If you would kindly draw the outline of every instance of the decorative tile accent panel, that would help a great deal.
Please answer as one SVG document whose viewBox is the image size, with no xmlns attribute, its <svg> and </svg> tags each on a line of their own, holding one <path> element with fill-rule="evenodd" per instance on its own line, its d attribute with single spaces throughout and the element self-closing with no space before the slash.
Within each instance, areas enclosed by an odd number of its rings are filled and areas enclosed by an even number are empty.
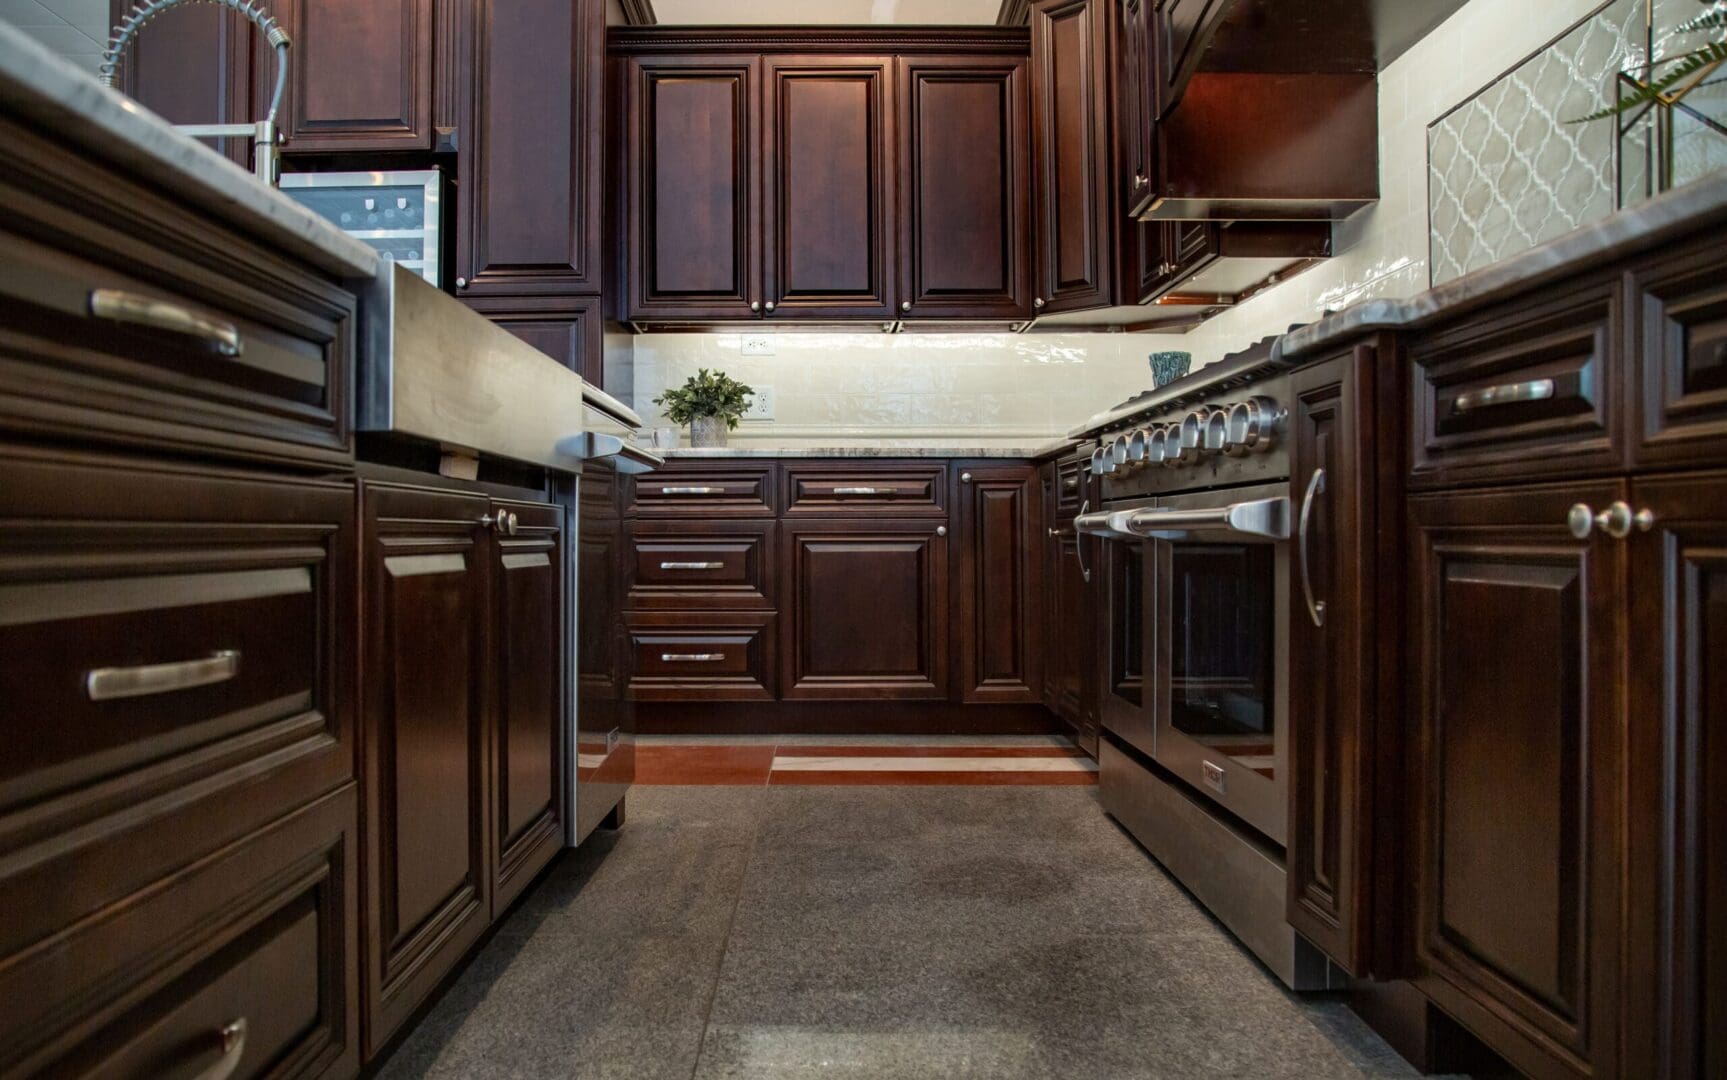
<svg viewBox="0 0 1727 1080">
<path fill-rule="evenodd" d="M 1613 97 L 1615 73 L 1642 61 L 1646 41 L 1644 0 L 1611 0 L 1605 7 L 1429 127 L 1430 270 L 1435 285 L 1528 249 L 1615 210 L 1614 126 L 1611 121 L 1579 125 L 1565 122 L 1605 107 Z"/>
</svg>

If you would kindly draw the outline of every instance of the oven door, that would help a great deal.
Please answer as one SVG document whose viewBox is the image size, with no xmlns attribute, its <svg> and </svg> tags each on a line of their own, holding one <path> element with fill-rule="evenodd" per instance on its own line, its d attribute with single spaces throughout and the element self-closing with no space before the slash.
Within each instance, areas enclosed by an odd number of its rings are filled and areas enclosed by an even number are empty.
<svg viewBox="0 0 1727 1080">
<path fill-rule="evenodd" d="M 1092 684 L 1097 688 L 1100 726 L 1150 758 L 1155 752 L 1156 720 L 1154 704 L 1146 686 L 1152 627 L 1146 569 L 1153 541 L 1123 530 L 1121 515 L 1156 508 L 1155 500 L 1114 504 L 1107 513 L 1083 514 L 1076 522 L 1076 530 L 1101 538 L 1095 546 L 1098 605 L 1094 658 L 1096 669 Z"/>
<path fill-rule="evenodd" d="M 1289 542 L 1290 510 L 1287 485 L 1166 496 L 1127 523 L 1133 531 L 1151 534 L 1144 554 L 1147 666 L 1155 729 L 1152 757 L 1169 771 L 1279 845 L 1287 843 Z"/>
</svg>

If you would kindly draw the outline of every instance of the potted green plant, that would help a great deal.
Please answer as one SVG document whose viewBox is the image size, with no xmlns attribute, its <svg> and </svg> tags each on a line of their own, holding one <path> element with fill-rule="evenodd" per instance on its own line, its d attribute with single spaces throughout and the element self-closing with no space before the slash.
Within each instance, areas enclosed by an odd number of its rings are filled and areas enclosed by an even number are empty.
<svg viewBox="0 0 1727 1080">
<path fill-rule="evenodd" d="M 754 393 L 752 388 L 728 377 L 723 373 L 702 368 L 681 387 L 668 390 L 652 400 L 673 423 L 690 426 L 692 445 L 698 447 L 717 447 L 725 445 L 727 432 L 736 427 Z"/>
<path fill-rule="evenodd" d="M 1646 79 L 1628 79 L 1632 92 L 1621 96 L 1611 105 L 1595 113 L 1569 121 L 1573 123 L 1587 123 L 1613 116 L 1619 116 L 1645 106 L 1674 106 L 1692 92 L 1720 81 L 1712 77 L 1727 61 L 1727 40 L 1717 40 L 1665 57 L 1651 56 Z M 1713 9 L 1680 24 L 1672 32 L 1672 37 L 1681 38 L 1691 34 L 1710 32 L 1717 34 L 1727 32 L 1727 10 L 1713 6 L 1716 0 L 1701 0 Z"/>
</svg>

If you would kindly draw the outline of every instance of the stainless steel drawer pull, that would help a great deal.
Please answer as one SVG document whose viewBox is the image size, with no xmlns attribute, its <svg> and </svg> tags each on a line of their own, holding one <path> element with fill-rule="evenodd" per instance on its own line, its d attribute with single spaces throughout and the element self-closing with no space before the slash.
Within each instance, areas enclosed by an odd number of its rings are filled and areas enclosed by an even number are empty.
<svg viewBox="0 0 1727 1080">
<path fill-rule="evenodd" d="M 666 486 L 659 489 L 663 495 L 690 495 L 723 494 L 726 489 L 716 486 Z"/>
<path fill-rule="evenodd" d="M 894 495 L 898 493 L 898 488 L 884 488 L 861 486 L 852 486 L 848 487 L 837 487 L 833 489 L 833 494 L 837 496 L 849 495 L 860 496 Z"/>
<path fill-rule="evenodd" d="M 225 357 L 238 357 L 243 351 L 241 335 L 235 326 L 170 302 L 115 289 L 97 289 L 90 292 L 89 309 L 94 317 L 117 323 L 146 327 L 175 333 L 198 339 Z"/>
<path fill-rule="evenodd" d="M 1555 393 L 1555 383 L 1550 377 L 1525 382 L 1502 384 L 1458 395 L 1452 402 L 1452 414 L 1465 414 L 1483 408 L 1551 399 Z"/>
<path fill-rule="evenodd" d="M 722 662 L 727 656 L 723 653 L 690 653 L 686 654 L 670 653 L 663 653 L 660 658 L 662 662 Z"/>
<path fill-rule="evenodd" d="M 236 1072 L 245 1053 L 248 1024 L 246 1018 L 241 1017 L 224 1026 L 217 1032 L 221 1054 L 221 1058 L 198 1076 L 197 1080 L 226 1080 Z"/>
<path fill-rule="evenodd" d="M 660 570 L 693 571 L 718 570 L 724 568 L 724 563 L 719 561 L 708 561 L 686 562 L 665 561 L 659 564 Z"/>
<path fill-rule="evenodd" d="M 103 701 L 161 694 L 223 682 L 234 678 L 238 671 L 241 653 L 236 650 L 221 650 L 204 659 L 141 666 L 93 669 L 86 673 L 85 684 L 88 697 L 93 701 Z"/>
</svg>

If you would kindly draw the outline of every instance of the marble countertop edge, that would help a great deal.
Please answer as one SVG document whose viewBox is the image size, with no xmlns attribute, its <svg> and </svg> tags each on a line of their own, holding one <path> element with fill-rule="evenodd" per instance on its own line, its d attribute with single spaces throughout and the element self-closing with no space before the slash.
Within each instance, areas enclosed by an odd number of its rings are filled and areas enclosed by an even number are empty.
<svg viewBox="0 0 1727 1080">
<path fill-rule="evenodd" d="M 1057 439 L 1040 444 L 981 446 L 858 445 L 777 447 L 761 446 L 730 446 L 714 448 L 679 447 L 655 450 L 666 458 L 674 460 L 715 460 L 756 458 L 857 459 L 927 458 L 932 459 L 1020 459 L 1035 460 L 1056 455 L 1078 444 L 1072 439 Z"/>
</svg>

